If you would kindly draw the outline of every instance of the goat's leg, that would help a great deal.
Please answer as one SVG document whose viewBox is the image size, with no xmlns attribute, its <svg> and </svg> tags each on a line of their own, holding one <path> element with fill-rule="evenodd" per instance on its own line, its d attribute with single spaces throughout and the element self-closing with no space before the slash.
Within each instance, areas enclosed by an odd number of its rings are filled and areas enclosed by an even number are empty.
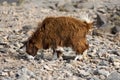
<svg viewBox="0 0 120 80">
<path fill-rule="evenodd" d="M 62 52 L 64 51 L 62 47 L 58 47 L 55 51 L 55 49 L 53 49 L 53 59 L 57 59 L 58 58 L 60 60 L 64 59 L 61 57 L 63 56 Z"/>
<path fill-rule="evenodd" d="M 53 49 L 53 60 L 55 60 L 59 57 L 57 57 L 57 53 L 55 49 Z"/>
<path fill-rule="evenodd" d="M 90 46 L 86 43 L 86 39 L 84 37 L 82 40 L 81 38 L 78 42 L 74 43 L 73 47 L 76 52 L 76 56 L 77 55 L 75 59 L 76 60 L 84 60 L 85 59 L 86 61 L 87 57 L 87 50 L 89 47 Z"/>
<path fill-rule="evenodd" d="M 87 60 L 88 58 L 87 54 L 87 50 L 85 50 L 82 54 L 78 53 L 80 54 L 77 54 L 74 60 L 77 60 L 75 61 L 80 60 Z"/>
<path fill-rule="evenodd" d="M 59 60 L 63 60 L 62 55 L 63 57 L 63 55 L 62 51 L 58 51 L 60 50 L 56 51 L 57 52 L 57 56 Z"/>
</svg>

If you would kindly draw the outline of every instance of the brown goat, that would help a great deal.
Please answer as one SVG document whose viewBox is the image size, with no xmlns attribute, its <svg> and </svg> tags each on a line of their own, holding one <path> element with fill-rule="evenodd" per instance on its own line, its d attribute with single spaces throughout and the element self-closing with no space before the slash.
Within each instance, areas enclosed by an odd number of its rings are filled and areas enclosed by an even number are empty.
<svg viewBox="0 0 120 80">
<path fill-rule="evenodd" d="M 34 56 L 36 55 L 38 50 L 41 49 L 45 49 L 52 48 L 55 53 L 56 49 L 58 46 L 63 47 L 72 47 L 73 50 L 75 50 L 77 55 L 82 54 L 85 50 L 89 48 L 89 44 L 88 46 L 86 39 L 86 35 L 89 31 L 89 29 L 91 29 L 93 25 L 92 22 L 89 23 L 85 21 L 74 19 L 76 18 L 68 17 L 48 17 L 44 19 L 43 22 L 38 24 L 38 27 L 34 33 L 28 40 L 26 44 L 26 52 L 31 55 Z M 58 53 L 58 57 L 60 56 Z"/>
</svg>

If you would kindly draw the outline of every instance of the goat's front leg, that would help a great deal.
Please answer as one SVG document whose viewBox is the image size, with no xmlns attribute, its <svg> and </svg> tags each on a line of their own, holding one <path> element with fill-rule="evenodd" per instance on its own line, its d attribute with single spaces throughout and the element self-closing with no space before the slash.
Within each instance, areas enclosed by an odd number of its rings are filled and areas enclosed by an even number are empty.
<svg viewBox="0 0 120 80">
<path fill-rule="evenodd" d="M 53 60 L 56 60 L 58 57 L 59 60 L 63 60 L 62 55 L 63 57 L 63 51 L 64 51 L 62 47 L 60 47 L 55 50 L 53 50 Z"/>
<path fill-rule="evenodd" d="M 87 60 L 88 58 L 87 54 L 87 50 L 86 50 L 82 53 L 84 54 L 77 54 L 74 60 L 77 60 L 75 61 L 80 60 Z"/>
</svg>

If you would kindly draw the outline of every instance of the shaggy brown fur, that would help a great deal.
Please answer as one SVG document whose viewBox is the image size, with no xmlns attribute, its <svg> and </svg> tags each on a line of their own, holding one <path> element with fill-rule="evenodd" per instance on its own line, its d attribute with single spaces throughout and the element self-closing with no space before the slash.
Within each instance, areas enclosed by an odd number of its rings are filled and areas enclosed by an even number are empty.
<svg viewBox="0 0 120 80">
<path fill-rule="evenodd" d="M 28 40 L 26 44 L 26 52 L 31 55 L 34 56 L 37 54 L 38 49 L 43 48 L 41 49 L 45 49 L 52 48 L 55 52 L 55 50 L 58 46 L 65 47 L 72 47 L 76 52 L 76 54 L 82 54 L 85 50 L 89 48 L 89 44 L 88 46 L 86 39 L 86 34 L 88 33 L 89 29 L 93 28 L 92 27 L 92 23 L 88 23 L 84 21 L 78 20 L 74 18 L 68 17 L 48 17 L 44 19 L 42 23 L 38 24 L 38 28 L 37 29 L 34 33 Z"/>
</svg>

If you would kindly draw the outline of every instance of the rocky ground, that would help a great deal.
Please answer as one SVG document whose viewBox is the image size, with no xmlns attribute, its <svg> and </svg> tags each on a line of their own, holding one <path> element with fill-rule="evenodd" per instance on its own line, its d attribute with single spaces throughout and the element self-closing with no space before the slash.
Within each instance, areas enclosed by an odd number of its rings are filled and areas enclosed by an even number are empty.
<svg viewBox="0 0 120 80">
<path fill-rule="evenodd" d="M 120 80 L 120 1 L 118 0 L 25 0 L 27 1 L 21 0 L 15 3 L 11 3 L 15 1 L 16 0 L 7 0 L 5 1 L 10 1 L 9 3 L 3 2 L 6 0 L 1 0 L 0 3 L 0 57 L 0 80 Z M 52 56 L 50 51 L 42 51 L 38 53 L 44 53 L 44 56 L 38 55 L 34 59 L 30 59 L 20 47 L 22 46 L 24 41 L 30 36 L 37 26 L 38 22 L 43 20 L 45 17 L 50 16 L 71 16 L 79 19 L 80 11 L 84 11 L 89 12 L 94 19 L 95 21 L 95 28 L 92 34 L 87 36 L 88 41 L 90 45 L 90 47 L 87 53 L 88 53 L 88 59 L 86 60 L 78 61 L 74 61 L 72 58 L 68 59 L 69 58 L 59 61 L 61 60 L 51 60 Z M 68 54 L 72 50 L 68 48 L 63 48 L 65 49 L 64 54 Z"/>
</svg>

